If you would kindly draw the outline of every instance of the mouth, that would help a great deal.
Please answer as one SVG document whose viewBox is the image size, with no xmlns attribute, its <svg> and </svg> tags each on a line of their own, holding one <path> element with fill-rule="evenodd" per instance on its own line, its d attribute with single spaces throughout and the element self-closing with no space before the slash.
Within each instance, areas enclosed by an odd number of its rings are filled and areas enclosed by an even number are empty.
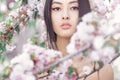
<svg viewBox="0 0 120 80">
<path fill-rule="evenodd" d="M 71 24 L 67 23 L 63 23 L 61 26 L 62 29 L 69 29 L 71 26 Z"/>
</svg>

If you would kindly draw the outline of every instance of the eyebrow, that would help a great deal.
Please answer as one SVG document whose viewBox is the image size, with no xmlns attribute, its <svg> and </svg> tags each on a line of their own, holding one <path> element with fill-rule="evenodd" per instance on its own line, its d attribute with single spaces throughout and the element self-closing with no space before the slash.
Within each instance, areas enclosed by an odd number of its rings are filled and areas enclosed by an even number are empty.
<svg viewBox="0 0 120 80">
<path fill-rule="evenodd" d="M 73 1 L 69 2 L 69 4 L 76 3 L 78 3 L 78 1 Z"/>
<path fill-rule="evenodd" d="M 51 4 L 61 4 L 63 3 L 55 1 Z M 69 2 L 69 4 L 76 3 L 78 3 L 78 1 L 73 1 Z"/>
</svg>

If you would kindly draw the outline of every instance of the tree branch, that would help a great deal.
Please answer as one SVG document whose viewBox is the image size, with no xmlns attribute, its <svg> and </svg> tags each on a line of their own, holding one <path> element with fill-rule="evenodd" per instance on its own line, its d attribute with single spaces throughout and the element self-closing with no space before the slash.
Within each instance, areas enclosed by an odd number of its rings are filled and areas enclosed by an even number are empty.
<svg viewBox="0 0 120 80">
<path fill-rule="evenodd" d="M 66 56 L 62 58 L 61 58 L 57 61 L 50 65 L 39 71 L 34 73 L 35 75 L 38 74 L 39 74 L 46 71 L 51 68 L 69 59 L 79 54 L 80 54 L 80 52 L 87 50 L 90 46 L 90 44 L 87 45 L 83 48 L 78 51 L 77 53 L 73 53 Z"/>
<path fill-rule="evenodd" d="M 96 69 L 95 69 L 90 73 L 86 75 L 86 74 L 83 75 L 78 77 L 78 79 L 85 78 L 86 78 L 94 73 L 98 71 L 101 71 L 99 70 L 103 68 L 104 67 Z M 116 56 L 107 64 L 110 64 L 119 57 L 120 57 L 120 54 Z"/>
<path fill-rule="evenodd" d="M 80 52 L 84 51 L 90 47 L 90 45 L 87 45 L 87 46 L 83 48 L 76 53 L 75 54 L 71 54 L 60 59 L 54 63 L 49 66 L 45 67 L 44 69 L 34 73 L 35 75 L 40 74 L 43 72 L 44 72 L 57 65 L 65 61 L 66 60 L 67 60 L 79 54 L 80 54 Z M 95 69 L 94 67 L 93 71 L 88 74 L 83 74 L 83 75 L 78 77 L 78 79 L 80 79 L 85 78 L 85 79 L 89 76 L 103 68 L 102 66 L 101 68 Z M 116 56 L 107 64 L 110 64 L 119 57 L 120 57 L 120 54 Z"/>
</svg>

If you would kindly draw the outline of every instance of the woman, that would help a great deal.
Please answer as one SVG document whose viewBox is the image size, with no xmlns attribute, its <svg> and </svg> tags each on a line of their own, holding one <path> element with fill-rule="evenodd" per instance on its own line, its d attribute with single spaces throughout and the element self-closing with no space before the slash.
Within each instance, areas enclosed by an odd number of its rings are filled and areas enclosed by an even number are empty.
<svg viewBox="0 0 120 80">
<path fill-rule="evenodd" d="M 49 40 L 48 43 L 49 48 L 56 49 L 56 50 L 60 50 L 63 54 L 64 56 L 67 55 L 66 48 L 66 47 L 69 43 L 70 39 L 72 35 L 76 30 L 76 27 L 80 19 L 80 17 L 81 17 L 86 13 L 90 11 L 90 7 L 89 2 L 88 0 L 46 0 L 45 8 L 44 11 L 44 15 L 45 23 L 47 27 L 47 31 L 48 39 Z M 100 70 L 99 74 L 99 76 L 97 72 L 95 73 L 94 73 L 86 78 L 86 80 L 113 80 L 113 73 L 112 69 L 110 65 L 106 65 L 105 67 Z M 78 73 L 82 73 L 81 68 L 86 65 L 90 66 L 92 69 L 93 65 L 89 60 L 89 59 L 86 58 L 82 59 L 77 58 L 73 58 L 73 62 L 76 62 L 73 65 L 73 67 L 77 69 Z M 81 78 L 80 80 L 82 80 Z"/>
</svg>

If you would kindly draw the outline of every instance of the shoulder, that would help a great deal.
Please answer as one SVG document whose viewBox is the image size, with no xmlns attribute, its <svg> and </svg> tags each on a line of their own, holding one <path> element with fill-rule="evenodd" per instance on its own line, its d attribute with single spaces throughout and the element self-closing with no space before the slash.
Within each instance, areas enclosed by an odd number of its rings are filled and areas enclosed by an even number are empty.
<svg viewBox="0 0 120 80">
<path fill-rule="evenodd" d="M 103 66 L 104 67 L 100 69 L 99 72 L 96 72 L 87 77 L 85 80 L 114 80 L 114 74 L 111 64 L 105 64 L 107 65 Z M 91 65 L 91 60 L 88 58 L 84 58 L 81 60 L 76 57 L 75 57 L 73 65 L 78 71 L 80 74 L 82 67 L 86 65 L 91 67 L 92 69 L 94 65 L 93 66 L 93 62 Z M 98 67 L 98 65 L 95 66 Z M 84 79 L 79 79 L 82 80 Z"/>
<path fill-rule="evenodd" d="M 101 68 L 99 72 L 96 72 L 89 76 L 88 76 L 86 80 L 114 80 L 114 73 L 111 65 L 109 64 L 105 65 L 102 69 Z"/>
<path fill-rule="evenodd" d="M 109 64 L 105 65 L 100 71 L 100 74 L 101 80 L 114 80 L 114 73 L 111 65 Z"/>
</svg>

